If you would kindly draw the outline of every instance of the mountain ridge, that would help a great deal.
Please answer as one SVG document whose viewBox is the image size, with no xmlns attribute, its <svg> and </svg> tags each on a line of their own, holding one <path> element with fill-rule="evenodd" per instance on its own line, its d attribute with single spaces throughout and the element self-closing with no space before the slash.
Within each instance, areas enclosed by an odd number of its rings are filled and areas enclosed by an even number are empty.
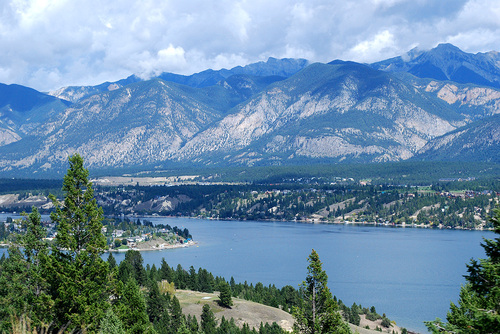
<svg viewBox="0 0 500 334">
<path fill-rule="evenodd" d="M 460 83 L 467 83 L 498 88 L 500 88 L 500 54 L 494 51 L 483 53 L 472 54 L 464 52 L 452 44 L 438 44 L 438 46 L 428 51 L 421 51 L 417 49 L 413 49 L 405 55 L 370 64 L 370 66 L 376 69 L 391 72 L 407 72 L 421 78 L 429 78 L 443 81 L 448 80 Z"/>
<path fill-rule="evenodd" d="M 169 82 L 159 77 L 148 80 L 131 77 L 117 83 L 104 83 L 92 88 L 100 92 L 76 99 L 73 103 L 50 97 L 58 108 L 45 103 L 42 110 L 30 109 L 40 117 L 37 122 L 20 119 L 18 129 L 8 124 L 15 122 L 7 116 L 0 120 L 0 132 L 5 140 L 0 142 L 0 173 L 45 173 L 62 170 L 68 155 L 78 152 L 84 156 L 89 167 L 94 169 L 113 168 L 160 168 L 171 165 L 228 166 L 280 165 L 316 161 L 333 163 L 350 162 L 382 162 L 415 159 L 428 160 L 445 158 L 439 151 L 440 147 L 448 149 L 443 141 L 454 142 L 463 147 L 464 140 L 474 141 L 474 136 L 456 135 L 460 133 L 491 134 L 489 141 L 478 138 L 472 154 L 462 154 L 467 161 L 486 160 L 486 154 L 493 154 L 497 145 L 495 128 L 500 110 L 500 89 L 486 85 L 454 82 L 448 79 L 421 78 L 410 73 L 410 66 L 443 54 L 457 55 L 471 62 L 475 56 L 448 45 L 441 45 L 430 51 L 411 50 L 406 56 L 375 65 L 336 60 L 327 64 L 319 63 L 310 64 L 305 60 L 275 59 L 226 70 L 200 72 L 190 78 L 192 83 L 180 82 L 188 77 L 176 77 Z M 492 53 L 478 55 L 478 63 L 486 56 L 496 59 Z M 28 132 L 19 132 L 20 126 L 31 127 Z M 463 64 L 452 58 L 452 64 Z M 460 160 L 460 154 L 452 157 Z"/>
</svg>

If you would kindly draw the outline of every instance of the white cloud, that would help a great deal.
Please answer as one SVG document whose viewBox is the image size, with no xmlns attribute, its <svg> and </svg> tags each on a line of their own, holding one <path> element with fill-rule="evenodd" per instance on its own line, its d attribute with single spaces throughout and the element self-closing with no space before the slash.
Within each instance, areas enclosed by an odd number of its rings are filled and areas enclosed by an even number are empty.
<svg viewBox="0 0 500 334">
<path fill-rule="evenodd" d="M 247 28 L 251 21 L 249 14 L 245 10 L 240 4 L 236 3 L 234 7 L 233 7 L 225 18 L 225 22 L 229 31 L 242 42 L 246 42 L 248 39 L 248 35 Z"/>
<path fill-rule="evenodd" d="M 346 59 L 351 60 L 362 62 L 373 62 L 378 60 L 382 58 L 388 57 L 393 54 L 394 54 L 397 49 L 395 45 L 394 36 L 391 32 L 387 30 L 383 30 L 377 34 L 369 40 L 362 41 L 349 50 L 346 55 Z"/>
<path fill-rule="evenodd" d="M 421 48 L 430 48 L 441 42 L 451 42 L 468 52 L 489 51 L 500 46 L 500 3 L 496 0 L 357 0 L 270 0 L 195 0 L 189 1 L 119 0 L 108 2 L 97 0 L 3 0 L 0 4 L 0 82 L 29 85 L 42 91 L 72 84 L 96 84 L 108 80 L 117 80 L 132 74 L 139 74 L 146 77 L 164 71 L 189 74 L 209 68 L 228 68 L 274 57 L 300 57 L 315 61 L 328 61 L 338 58 L 361 61 L 375 61 L 401 54 L 417 45 Z"/>
</svg>

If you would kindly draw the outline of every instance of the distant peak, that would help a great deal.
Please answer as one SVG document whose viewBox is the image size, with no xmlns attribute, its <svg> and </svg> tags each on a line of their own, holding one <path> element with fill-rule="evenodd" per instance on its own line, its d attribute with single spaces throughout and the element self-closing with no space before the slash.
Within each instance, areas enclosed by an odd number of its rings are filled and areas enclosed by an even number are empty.
<svg viewBox="0 0 500 334">
<path fill-rule="evenodd" d="M 344 64 L 348 62 L 340 59 L 336 59 L 332 61 L 327 64 L 333 65 Z"/>
<path fill-rule="evenodd" d="M 440 43 L 442 44 L 438 44 L 438 46 L 433 50 L 442 51 L 450 51 L 463 52 L 462 50 L 452 44 L 448 43 Z"/>
<path fill-rule="evenodd" d="M 266 63 L 270 64 L 283 63 L 287 62 L 288 63 L 292 62 L 293 63 L 302 63 L 307 62 L 307 60 L 302 58 L 281 58 L 269 57 L 266 62 Z"/>
</svg>

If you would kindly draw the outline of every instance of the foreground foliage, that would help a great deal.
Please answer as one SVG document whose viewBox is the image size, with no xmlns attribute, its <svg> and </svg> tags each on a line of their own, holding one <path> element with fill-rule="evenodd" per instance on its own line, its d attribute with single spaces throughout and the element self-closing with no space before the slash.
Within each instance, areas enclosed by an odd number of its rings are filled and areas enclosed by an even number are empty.
<svg viewBox="0 0 500 334">
<path fill-rule="evenodd" d="M 2 265 L 0 279 L 2 287 L 0 294 L 0 310 L 1 318 L 0 329 L 4 332 L 9 332 L 11 319 L 29 319 L 30 326 L 37 332 L 79 331 L 96 332 L 99 323 L 109 307 L 113 279 L 108 264 L 101 258 L 107 242 L 101 232 L 102 226 L 102 209 L 98 208 L 93 195 L 92 187 L 88 179 L 88 172 L 83 166 L 83 159 L 78 154 L 69 158 L 69 168 L 63 183 L 64 203 L 59 202 L 53 195 L 52 199 L 56 209 L 51 215 L 51 219 L 58 227 L 58 232 L 50 251 L 43 239 L 47 232 L 42 228 L 40 213 L 34 208 L 26 220 L 26 232 L 9 250 L 9 256 Z"/>
<path fill-rule="evenodd" d="M 333 333 L 343 334 L 351 333 L 349 326 L 343 321 L 338 304 L 334 300 L 330 291 L 327 285 L 328 276 L 322 269 L 322 264 L 316 251 L 312 249 L 312 252 L 308 259 L 309 262 L 307 279 L 302 283 L 300 290 L 302 297 L 299 307 L 294 307 L 293 311 L 293 315 L 295 319 L 294 332 L 308 334 Z"/>
<path fill-rule="evenodd" d="M 491 240 L 486 238 L 482 246 L 485 250 L 487 257 L 486 259 L 472 260 L 468 266 L 468 275 L 465 276 L 467 283 L 461 288 L 458 305 L 451 303 L 450 310 L 447 315 L 447 323 L 444 323 L 438 319 L 432 322 L 427 322 L 426 325 L 433 333 L 462 333 L 466 334 L 473 333 L 498 333 L 500 328 L 500 237 Z M 496 234 L 500 234 L 500 208 L 495 209 L 495 216 L 490 219 L 494 225 L 494 230 Z"/>
</svg>

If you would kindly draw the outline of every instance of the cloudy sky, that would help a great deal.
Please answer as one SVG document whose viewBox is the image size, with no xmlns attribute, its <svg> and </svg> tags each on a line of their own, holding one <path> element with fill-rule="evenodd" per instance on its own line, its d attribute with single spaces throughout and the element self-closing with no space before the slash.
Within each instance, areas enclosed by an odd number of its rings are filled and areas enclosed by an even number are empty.
<svg viewBox="0 0 500 334">
<path fill-rule="evenodd" d="M 191 74 L 209 68 L 216 69 L 227 68 L 267 59 L 271 56 L 279 58 L 292 57 L 324 62 L 338 59 L 372 62 L 403 54 L 414 47 L 429 49 L 443 42 L 449 42 L 468 52 L 500 51 L 500 1 L 495 0 L 259 0 L 6 0 L 0 0 L 0 82 L 21 84 L 45 91 L 69 85 L 90 85 L 121 79 L 133 74 L 146 78 L 165 71 L 183 74 Z"/>
</svg>

